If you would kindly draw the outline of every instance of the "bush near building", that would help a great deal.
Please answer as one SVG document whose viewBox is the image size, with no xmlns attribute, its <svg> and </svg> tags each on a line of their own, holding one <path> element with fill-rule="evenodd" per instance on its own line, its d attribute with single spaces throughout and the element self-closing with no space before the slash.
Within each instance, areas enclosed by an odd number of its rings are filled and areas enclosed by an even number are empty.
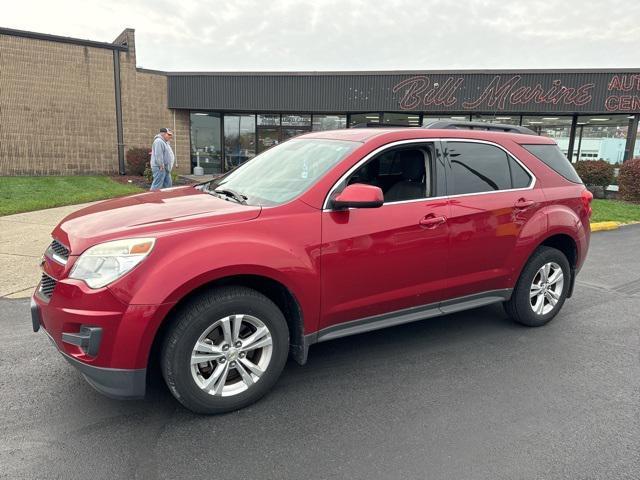
<svg viewBox="0 0 640 480">
<path fill-rule="evenodd" d="M 153 176 L 152 171 L 150 166 L 150 162 L 148 162 L 144 171 L 143 176 L 144 176 L 146 181 L 149 185 L 151 184 L 153 180 Z M 172 184 L 173 182 L 174 186 L 177 182 L 178 176 L 176 171 L 175 169 L 171 171 Z"/>
<path fill-rule="evenodd" d="M 150 153 L 149 148 L 132 148 L 127 151 L 126 156 L 127 168 L 129 175 L 138 175 L 140 176 L 144 175 L 145 169 L 148 165 L 150 161 Z"/>
<path fill-rule="evenodd" d="M 622 198 L 627 201 L 640 202 L 640 158 L 636 158 L 625 162 L 621 166 L 618 178 L 619 192 Z"/>
<path fill-rule="evenodd" d="M 601 198 L 606 198 L 606 187 L 610 185 L 614 181 L 615 175 L 615 166 L 612 164 L 602 159 L 597 160 L 591 160 L 587 161 L 583 160 L 579 161 L 575 164 L 575 169 L 582 180 L 588 187 L 592 187 L 591 189 L 595 196 L 600 197 L 600 188 L 601 190 Z"/>
</svg>

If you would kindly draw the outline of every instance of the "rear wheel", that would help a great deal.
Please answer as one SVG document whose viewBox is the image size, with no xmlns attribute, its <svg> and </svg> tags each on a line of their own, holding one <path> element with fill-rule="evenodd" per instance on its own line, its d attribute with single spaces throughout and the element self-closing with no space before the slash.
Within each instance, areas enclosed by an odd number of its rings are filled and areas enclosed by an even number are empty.
<svg viewBox="0 0 640 480">
<path fill-rule="evenodd" d="M 262 294 L 244 287 L 225 287 L 200 296 L 179 312 L 178 317 L 165 338 L 161 355 L 161 365 L 164 378 L 173 395 L 186 407 L 195 412 L 209 414 L 226 412 L 242 408 L 258 400 L 270 389 L 277 380 L 287 359 L 289 344 L 288 328 L 282 313 L 274 303 Z"/>
<path fill-rule="evenodd" d="M 544 325 L 553 319 L 563 306 L 569 289 L 571 272 L 569 263 L 565 255 L 559 250 L 549 247 L 540 247 L 531 257 L 523 270 L 510 300 L 504 304 L 508 314 L 517 322 L 527 326 L 536 327 Z"/>
</svg>

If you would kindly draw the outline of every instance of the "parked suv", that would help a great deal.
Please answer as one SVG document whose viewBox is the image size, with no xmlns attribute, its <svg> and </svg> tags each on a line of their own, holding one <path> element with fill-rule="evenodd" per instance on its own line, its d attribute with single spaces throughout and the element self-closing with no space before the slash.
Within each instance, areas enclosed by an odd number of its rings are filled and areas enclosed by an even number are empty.
<svg viewBox="0 0 640 480">
<path fill-rule="evenodd" d="M 511 318 L 524 325 L 538 328 L 554 318 L 571 292 L 588 250 L 591 196 L 553 140 L 516 127 L 441 125 L 447 128 L 366 128 L 310 133 L 288 141 L 265 152 L 218 179 L 202 185 L 172 188 L 99 203 L 69 215 L 56 227 L 42 263 L 42 279 L 33 296 L 31 309 L 34 331 L 42 327 L 65 358 L 100 392 L 117 398 L 143 397 L 149 366 L 157 364 L 172 394 L 187 408 L 200 413 L 219 413 L 247 406 L 261 397 L 275 384 L 289 355 L 304 365 L 310 344 L 490 304 L 502 302 Z"/>
</svg>

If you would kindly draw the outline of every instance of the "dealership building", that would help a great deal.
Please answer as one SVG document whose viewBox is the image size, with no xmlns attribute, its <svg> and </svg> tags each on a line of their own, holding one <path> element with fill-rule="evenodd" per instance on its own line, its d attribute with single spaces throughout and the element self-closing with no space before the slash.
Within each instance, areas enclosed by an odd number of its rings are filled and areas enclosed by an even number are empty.
<svg viewBox="0 0 640 480">
<path fill-rule="evenodd" d="M 126 173 L 125 154 L 129 148 L 148 147 L 160 127 L 174 128 L 174 145 L 180 173 L 190 173 L 198 162 L 207 173 L 221 173 L 290 138 L 311 131 L 346 128 L 364 124 L 421 126 L 439 118 L 524 125 L 542 135 L 553 137 L 572 161 L 603 159 L 615 164 L 640 155 L 640 145 L 636 141 L 640 116 L 640 69 L 570 70 L 334 72 L 164 72 L 137 68 L 134 30 L 126 29 L 112 43 L 100 42 L 0 28 L 0 175 L 45 175 L 96 173 Z"/>
</svg>

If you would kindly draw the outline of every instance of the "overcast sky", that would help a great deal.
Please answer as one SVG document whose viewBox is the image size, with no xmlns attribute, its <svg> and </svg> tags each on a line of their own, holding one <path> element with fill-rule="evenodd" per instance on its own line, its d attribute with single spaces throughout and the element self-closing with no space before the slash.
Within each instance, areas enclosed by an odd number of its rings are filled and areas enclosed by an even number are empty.
<svg viewBox="0 0 640 480">
<path fill-rule="evenodd" d="M 172 71 L 329 70 L 391 70 L 509 68 L 640 68 L 640 0 L 630 0 L 285 0 L 135 0 L 81 1 L 21 0 L 3 3 L 0 26 L 101 41 L 112 41 L 126 26 L 136 29 L 137 61 L 139 67 Z"/>
</svg>

